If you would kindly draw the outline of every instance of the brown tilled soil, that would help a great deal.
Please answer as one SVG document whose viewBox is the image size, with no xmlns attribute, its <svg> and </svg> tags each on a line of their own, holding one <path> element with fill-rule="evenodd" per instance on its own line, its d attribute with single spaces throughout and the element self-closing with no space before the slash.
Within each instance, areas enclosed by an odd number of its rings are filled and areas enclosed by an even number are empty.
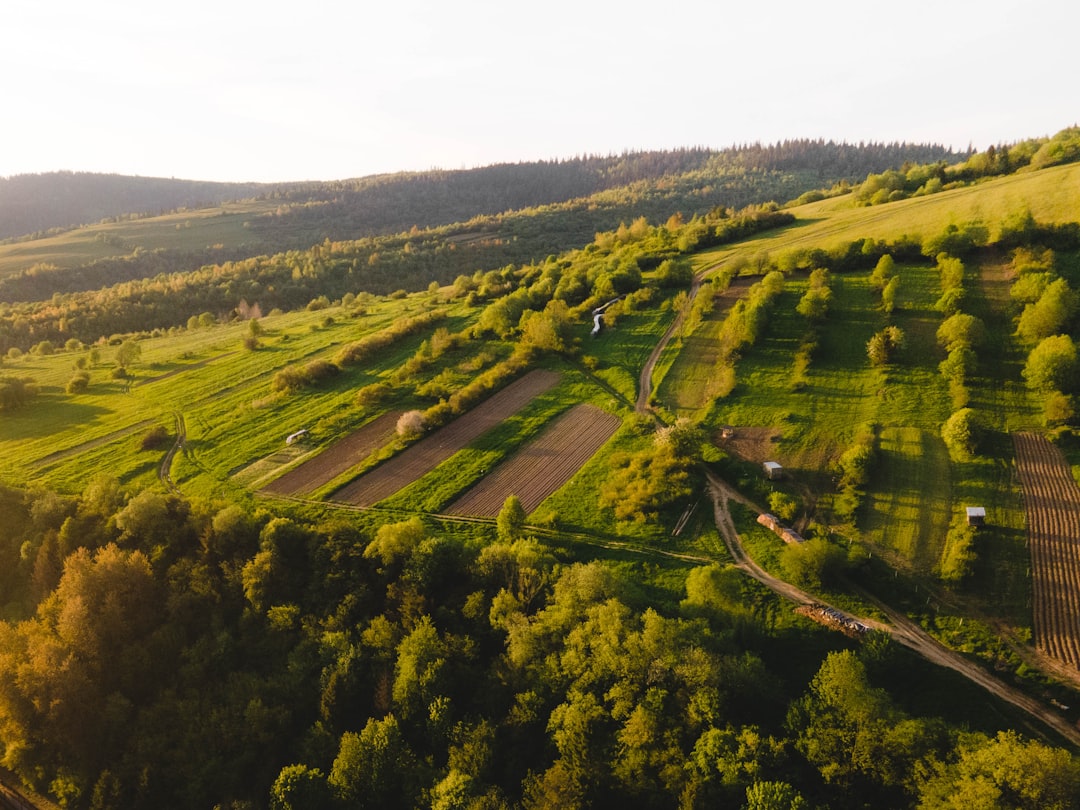
<svg viewBox="0 0 1080 810">
<path fill-rule="evenodd" d="M 298 495 L 311 492 L 356 465 L 385 444 L 392 438 L 401 412 L 394 411 L 381 415 L 323 451 L 313 458 L 299 465 L 263 487 L 264 491 L 285 495 Z"/>
<path fill-rule="evenodd" d="M 557 371 L 534 370 L 497 393 L 470 411 L 334 493 L 333 499 L 365 507 L 373 505 L 415 481 L 489 430 L 518 411 L 537 396 L 555 386 L 561 377 Z"/>
<path fill-rule="evenodd" d="M 591 405 L 580 403 L 553 421 L 542 433 L 474 486 L 445 510 L 450 514 L 493 517 L 498 514 L 507 497 L 513 494 L 518 496 L 526 513 L 531 512 L 575 474 L 616 431 L 620 423 L 619 418 Z"/>
<path fill-rule="evenodd" d="M 1022 483 L 1027 519 L 1034 594 L 1033 612 L 1036 647 L 1056 659 L 1080 669 L 1080 489 L 1073 479 L 1069 465 L 1059 450 L 1044 437 L 1029 433 L 1017 433 L 1013 435 L 1018 471 Z"/>
<path fill-rule="evenodd" d="M 733 436 L 723 439 L 718 432 L 714 437 L 714 441 L 717 446 L 742 460 L 759 463 L 767 461 L 779 461 L 776 457 L 776 444 L 781 436 L 781 432 L 778 428 L 766 427 L 757 427 L 735 426 Z"/>
</svg>

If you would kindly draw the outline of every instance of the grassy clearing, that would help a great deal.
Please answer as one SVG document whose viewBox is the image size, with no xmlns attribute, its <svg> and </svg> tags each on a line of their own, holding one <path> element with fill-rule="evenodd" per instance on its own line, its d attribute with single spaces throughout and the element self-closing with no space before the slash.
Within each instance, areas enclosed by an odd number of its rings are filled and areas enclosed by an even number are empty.
<svg viewBox="0 0 1080 810">
<path fill-rule="evenodd" d="M 703 319 L 701 326 L 692 334 L 674 341 L 672 347 L 676 354 L 666 367 L 659 363 L 653 379 L 657 389 L 657 398 L 677 415 L 697 419 L 702 416 L 714 395 L 715 366 L 718 360 L 717 337 L 727 311 L 715 310 Z M 709 294 L 709 288 L 703 288 L 701 294 Z"/>
<path fill-rule="evenodd" d="M 75 361 L 85 353 L 59 353 L 48 357 L 27 356 L 4 365 L 5 373 L 33 377 L 41 389 L 33 407 L 6 414 L 0 425 L 0 480 L 18 483 L 41 481 L 61 491 L 79 491 L 93 475 L 105 468 L 131 486 L 156 486 L 156 467 L 137 445 L 148 424 L 162 424 L 173 434 L 176 413 L 184 414 L 188 432 L 188 452 L 177 461 L 176 478 L 196 494 L 214 489 L 233 470 L 276 450 L 287 435 L 304 426 L 311 430 L 315 441 L 322 441 L 366 416 L 352 402 L 357 388 L 392 373 L 429 334 L 408 337 L 364 367 L 348 369 L 324 386 L 295 395 L 273 394 L 269 384 L 275 372 L 286 366 L 319 358 L 331 359 L 339 346 L 380 329 L 424 305 L 423 295 L 407 299 L 376 302 L 360 318 L 341 308 L 311 312 L 297 312 L 263 318 L 262 348 L 251 352 L 241 348 L 248 324 L 234 323 L 141 340 L 142 356 L 128 380 L 110 380 L 115 348 L 102 346 L 100 364 L 90 370 L 91 384 L 86 394 L 70 395 L 63 392 Z M 471 315 L 460 306 L 438 325 L 459 330 Z"/>
<path fill-rule="evenodd" d="M 880 441 L 879 462 L 857 515 L 856 535 L 907 572 L 931 582 L 944 552 L 949 525 L 965 505 L 987 505 L 989 527 L 979 533 L 978 558 L 971 577 L 958 594 L 976 600 L 982 609 L 1019 627 L 1029 626 L 1026 550 L 1022 542 L 1023 514 L 1016 485 L 1009 473 L 1012 452 L 1003 429 L 1030 421 L 1036 413 L 1018 377 L 1024 355 L 1012 346 L 1007 314 L 979 288 L 980 267 L 969 267 L 969 309 L 983 312 L 998 342 L 985 350 L 979 373 L 969 380 L 972 406 L 990 411 L 991 434 L 979 457 L 963 464 L 949 460 L 939 428 L 954 409 L 946 382 L 936 367 L 944 355 L 935 338 L 942 316 L 933 306 L 941 292 L 936 269 L 928 263 L 898 266 L 901 282 L 897 308 L 890 316 L 883 312 L 866 272 L 833 276 L 833 308 L 818 330 L 818 347 L 801 387 L 791 385 L 794 355 L 809 325 L 794 309 L 807 284 L 796 276 L 787 280 L 762 337 L 737 361 L 737 385 L 731 395 L 716 402 L 705 424 L 713 429 L 722 424 L 757 428 L 774 439 L 758 450 L 783 464 L 790 478 L 779 488 L 796 496 L 816 519 L 829 523 L 834 482 L 829 472 L 861 424 L 877 424 Z M 889 367 L 873 368 L 865 349 L 871 336 L 889 323 L 899 326 L 908 338 L 904 352 Z M 661 390 L 670 397 L 679 389 L 674 377 L 702 362 L 708 348 L 688 346 Z M 766 534 L 757 539 L 751 526 L 750 549 L 766 563 L 774 563 L 779 549 Z M 761 478 L 751 466 L 742 478 Z M 764 495 L 772 488 L 750 480 Z M 704 340 L 709 333 L 707 324 L 697 333 Z"/>
<path fill-rule="evenodd" d="M 0 277 L 11 275 L 39 263 L 52 264 L 61 268 L 75 267 L 101 259 L 131 255 L 137 249 L 205 250 L 208 246 L 221 245 L 231 247 L 246 245 L 252 249 L 252 254 L 258 253 L 263 241 L 254 229 L 248 229 L 245 224 L 255 217 L 272 212 L 280 205 L 275 200 L 228 203 L 215 207 L 118 222 L 104 222 L 82 226 L 48 237 L 0 246 Z"/>
<path fill-rule="evenodd" d="M 940 562 L 952 512 L 951 481 L 948 456 L 942 441 L 936 434 L 913 426 L 883 428 L 880 440 L 878 469 L 875 478 L 886 485 L 873 487 L 868 494 L 863 525 L 867 536 L 879 546 L 889 549 L 899 558 L 893 561 L 914 568 L 924 574 L 932 574 L 935 566 Z"/>
<path fill-rule="evenodd" d="M 764 236 L 702 252 L 695 258 L 695 268 L 704 268 L 738 259 L 750 259 L 760 254 L 779 254 L 792 249 L 811 248 L 827 249 L 865 237 L 892 241 L 903 235 L 927 236 L 939 233 L 948 223 L 982 220 L 990 227 L 991 239 L 996 239 L 1003 218 L 1023 210 L 1029 210 L 1038 221 L 1056 223 L 1074 221 L 1080 206 L 1080 164 L 1071 164 L 989 180 L 970 187 L 955 189 L 926 197 L 908 199 L 872 207 L 856 208 L 847 195 L 790 209 L 800 221 L 788 227 L 769 232 Z"/>
<path fill-rule="evenodd" d="M 868 366 L 864 344 L 879 327 L 880 315 L 876 312 L 865 277 L 849 276 L 835 279 L 833 312 L 822 326 L 818 352 L 807 372 L 807 386 L 795 392 L 792 388 L 792 362 L 807 324 L 793 309 L 805 289 L 805 281 L 788 281 L 771 314 L 764 334 L 755 346 L 747 350 L 736 366 L 737 384 L 731 395 L 715 403 L 707 423 L 714 428 L 722 424 L 772 428 L 780 434 L 773 446 L 772 459 L 781 462 L 796 481 L 819 492 L 829 488 L 828 471 L 859 425 L 875 418 L 881 405 L 882 374 Z"/>
<path fill-rule="evenodd" d="M 594 372 L 596 377 L 612 387 L 628 404 L 636 401 L 640 372 L 659 339 L 674 317 L 668 300 L 655 299 L 649 308 L 619 315 L 614 325 L 603 329 L 596 337 L 583 337 L 582 350 L 584 355 L 596 358 L 598 364 Z"/>
</svg>

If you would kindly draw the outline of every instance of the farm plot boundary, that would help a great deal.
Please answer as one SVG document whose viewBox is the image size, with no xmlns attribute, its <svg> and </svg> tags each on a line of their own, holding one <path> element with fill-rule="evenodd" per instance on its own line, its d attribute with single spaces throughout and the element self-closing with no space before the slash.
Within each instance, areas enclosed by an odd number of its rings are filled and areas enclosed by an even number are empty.
<svg viewBox="0 0 1080 810">
<path fill-rule="evenodd" d="M 622 421 L 618 417 L 592 405 L 579 404 L 558 417 L 540 435 L 485 477 L 446 509 L 447 514 L 482 517 L 497 516 L 507 497 L 512 494 L 517 495 L 526 513 L 533 511 L 548 497 L 571 478 L 603 445 L 615 433 Z"/>
<path fill-rule="evenodd" d="M 462 416 L 335 492 L 331 499 L 364 507 L 371 506 L 417 480 L 473 441 L 524 407 L 533 399 L 555 386 L 562 377 L 557 371 L 534 370 L 508 386 Z"/>
<path fill-rule="evenodd" d="M 1022 482 L 1032 566 L 1033 590 L 1033 618 L 1036 646 L 1050 656 L 1080 669 L 1080 489 L 1072 478 L 1070 468 L 1060 451 L 1041 435 L 1016 432 L 1013 436 L 1019 475 Z"/>
<path fill-rule="evenodd" d="M 369 422 L 317 455 L 285 473 L 262 488 L 266 492 L 284 495 L 299 495 L 311 492 L 342 474 L 388 442 L 394 434 L 397 421 L 402 412 L 390 411 Z"/>
</svg>

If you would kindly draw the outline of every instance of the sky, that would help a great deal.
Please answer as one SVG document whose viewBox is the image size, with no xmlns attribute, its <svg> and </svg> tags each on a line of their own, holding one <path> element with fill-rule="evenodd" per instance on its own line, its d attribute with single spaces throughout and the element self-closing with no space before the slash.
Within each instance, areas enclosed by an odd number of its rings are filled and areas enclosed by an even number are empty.
<svg viewBox="0 0 1080 810">
<path fill-rule="evenodd" d="M 578 0 L 515 3 L 511 0 L 352 0 L 189 0 L 4 0 L 0 22 L 0 176 L 62 170 L 228 181 L 331 180 L 400 171 L 443 169 L 643 150 L 819 138 L 841 141 L 929 141 L 964 150 L 1049 135 L 1080 122 L 1080 69 L 1075 56 L 1080 7 L 1074 0 L 903 0 L 770 0 L 765 3 L 689 0 L 678 3 Z"/>
</svg>

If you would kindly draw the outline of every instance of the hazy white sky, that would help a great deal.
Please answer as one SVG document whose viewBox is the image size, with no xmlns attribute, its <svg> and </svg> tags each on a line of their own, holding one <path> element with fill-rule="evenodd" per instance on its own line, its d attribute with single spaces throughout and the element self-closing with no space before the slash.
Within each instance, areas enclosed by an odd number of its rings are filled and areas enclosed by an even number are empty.
<svg viewBox="0 0 1080 810">
<path fill-rule="evenodd" d="M 353 0 L 197 0 L 160 3 L 149 0 L 4 0 L 0 13 L 0 176 L 62 169 L 219 180 L 335 179 L 402 170 L 449 168 L 634 150 L 819 137 L 851 141 L 931 141 L 964 148 L 1048 135 L 1080 121 L 1080 67 L 1076 58 L 1080 5 L 1073 0 L 903 0 L 789 0 L 659 3 L 557 0 L 526 4 L 505 0 Z"/>
</svg>

